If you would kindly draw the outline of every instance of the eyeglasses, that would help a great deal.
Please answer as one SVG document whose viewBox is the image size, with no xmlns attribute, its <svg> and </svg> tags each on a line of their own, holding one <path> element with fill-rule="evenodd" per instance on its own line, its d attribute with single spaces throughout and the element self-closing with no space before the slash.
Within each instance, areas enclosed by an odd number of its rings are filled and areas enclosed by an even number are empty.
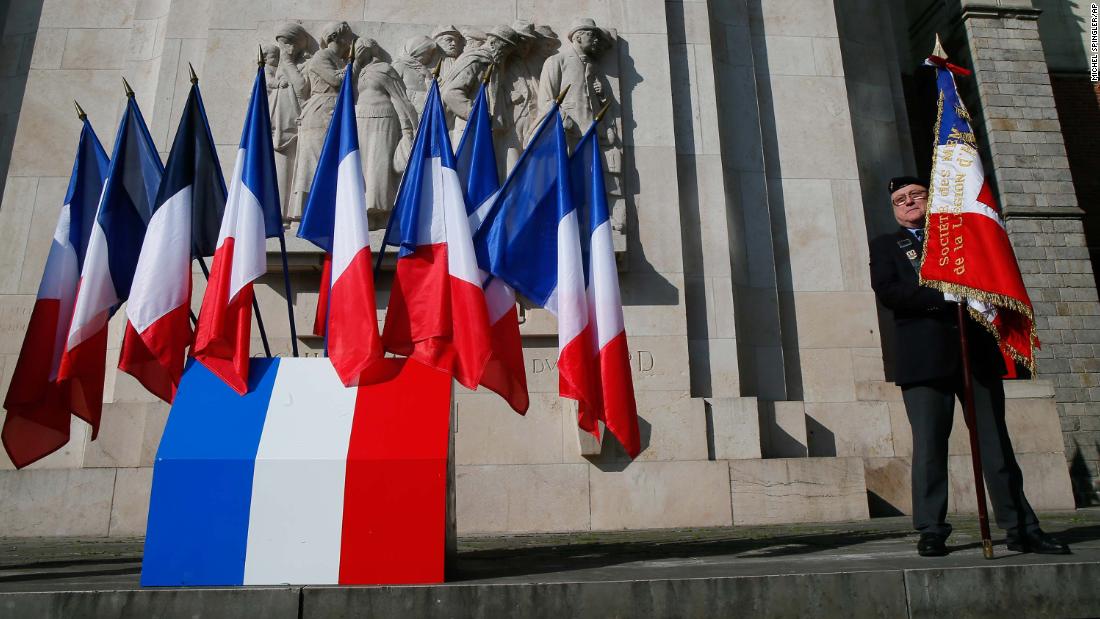
<svg viewBox="0 0 1100 619">
<path fill-rule="evenodd" d="M 929 195 L 927 191 L 915 191 L 907 194 L 901 194 L 892 199 L 892 203 L 896 206 L 901 206 L 906 204 L 911 199 L 914 201 L 922 201 L 927 199 Z"/>
</svg>

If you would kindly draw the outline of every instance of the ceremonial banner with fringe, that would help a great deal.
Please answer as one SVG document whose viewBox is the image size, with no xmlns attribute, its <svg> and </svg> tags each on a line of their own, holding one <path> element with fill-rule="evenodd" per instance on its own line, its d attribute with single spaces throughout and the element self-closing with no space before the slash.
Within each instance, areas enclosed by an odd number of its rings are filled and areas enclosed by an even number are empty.
<svg viewBox="0 0 1100 619">
<path fill-rule="evenodd" d="M 932 56 L 927 63 L 936 66 L 939 101 L 923 256 L 920 271 L 920 284 L 966 299 L 971 316 L 995 336 L 1013 374 L 1014 360 L 1035 372 L 1034 351 L 1040 346 L 1035 332 L 1033 309 L 1005 228 L 1001 212 L 984 172 L 969 115 L 957 92 L 953 67 Z"/>
</svg>

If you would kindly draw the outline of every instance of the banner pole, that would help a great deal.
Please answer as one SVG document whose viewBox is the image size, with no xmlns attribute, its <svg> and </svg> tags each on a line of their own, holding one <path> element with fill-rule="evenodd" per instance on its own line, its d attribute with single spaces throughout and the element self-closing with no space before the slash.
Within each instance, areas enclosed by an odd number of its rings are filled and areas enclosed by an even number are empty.
<svg viewBox="0 0 1100 619">
<path fill-rule="evenodd" d="M 957 305 L 957 317 L 960 340 L 964 391 L 964 417 L 968 430 L 971 453 L 979 523 L 983 554 L 986 559 L 994 559 L 990 532 L 983 473 L 978 436 L 971 369 L 968 347 L 964 304 L 960 301 Z"/>
<path fill-rule="evenodd" d="M 285 235 L 280 230 L 279 239 L 283 273 L 289 321 L 293 357 L 298 357 L 299 355 L 293 305 L 293 296 L 289 274 L 287 253 L 285 239 Z"/>
</svg>

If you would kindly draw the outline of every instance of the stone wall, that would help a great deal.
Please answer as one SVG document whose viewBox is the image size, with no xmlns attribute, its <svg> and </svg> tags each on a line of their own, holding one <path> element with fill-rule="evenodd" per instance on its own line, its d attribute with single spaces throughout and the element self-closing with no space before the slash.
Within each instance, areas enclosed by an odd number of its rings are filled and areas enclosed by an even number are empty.
<svg viewBox="0 0 1100 619">
<path fill-rule="evenodd" d="M 1064 134 L 1066 151 L 1079 206 L 1085 211 L 1084 228 L 1093 266 L 1100 264 L 1100 176 L 1094 172 L 1100 168 L 1100 149 L 1095 147 L 1100 138 L 1100 83 L 1094 83 L 1085 71 L 1072 73 L 1050 73 L 1051 84 L 1059 118 L 1064 126 L 1074 128 Z"/>
<path fill-rule="evenodd" d="M 613 438 L 597 445 L 576 430 L 576 408 L 558 397 L 556 324 L 547 311 L 529 311 L 521 330 L 533 407 L 523 418 L 492 394 L 456 390 L 454 419 L 458 528 L 465 533 L 676 527 L 866 518 L 869 514 L 906 512 L 907 429 L 897 388 L 886 381 L 876 308 L 867 273 L 867 237 L 886 226 L 879 186 L 907 147 L 895 62 L 877 31 L 890 32 L 891 12 L 864 0 L 553 0 L 504 5 L 486 0 L 439 3 L 426 0 L 348 0 L 244 2 L 225 0 L 46 0 L 19 6 L 40 9 L 34 41 L 0 215 L 0 391 L 7 390 L 67 178 L 78 124 L 70 100 L 79 98 L 109 149 L 123 101 L 121 75 L 133 85 L 158 147 L 166 150 L 188 90 L 187 63 L 198 71 L 223 166 L 232 165 L 258 43 L 269 41 L 275 24 L 294 19 L 314 30 L 323 21 L 342 18 L 389 49 L 406 34 L 427 31 L 438 22 L 493 24 L 524 18 L 563 31 L 575 17 L 587 16 L 616 31 L 627 210 L 620 274 L 644 452 L 630 463 Z M 143 530 L 153 458 L 168 413 L 134 379 L 109 370 L 100 439 L 88 442 L 87 425 L 74 420 L 71 444 L 25 471 L 0 470 L 0 535 L 134 535 Z M 1051 384 L 1040 380 L 1020 383 L 1010 405 L 1016 429 L 1030 436 L 1019 448 L 1038 509 L 1066 508 L 1069 479 L 1050 438 L 1058 428 Z M 256 289 L 274 352 L 288 354 L 290 339 L 276 254 L 269 253 L 270 272 Z M 295 310 L 299 335 L 312 324 L 319 278 L 317 252 L 291 244 Z M 116 365 L 123 321 L 111 325 L 108 367 Z M 302 335 L 299 343 L 305 355 L 320 355 L 322 340 Z M 392 273 L 378 277 L 382 321 Z M 196 271 L 193 305 L 197 311 L 204 284 Z M 966 471 L 957 465 L 955 479 L 965 489 Z"/>
<path fill-rule="evenodd" d="M 1100 459 L 1100 388 L 1100 347 L 1100 307 L 1077 197 L 1038 28 L 1039 13 L 1026 1 L 1004 1 L 994 8 L 984 4 L 963 2 L 961 7 L 981 110 L 978 132 L 986 137 L 996 186 L 1010 233 L 1036 312 L 1036 325 L 1043 348 L 1038 355 L 1038 375 L 1053 380 L 1064 432 L 1066 455 L 1072 469 L 1078 502 L 1086 505 L 1100 498 L 1100 478 L 1097 469 Z"/>
</svg>

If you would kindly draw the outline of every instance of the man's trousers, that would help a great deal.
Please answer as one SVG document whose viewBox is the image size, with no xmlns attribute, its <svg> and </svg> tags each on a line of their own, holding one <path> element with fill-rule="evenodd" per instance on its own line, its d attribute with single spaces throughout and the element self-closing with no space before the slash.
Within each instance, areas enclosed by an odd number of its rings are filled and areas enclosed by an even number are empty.
<svg viewBox="0 0 1100 619">
<path fill-rule="evenodd" d="M 963 383 L 961 372 L 956 377 L 903 386 L 903 398 L 913 435 L 912 480 L 913 518 L 915 528 L 923 533 L 949 534 L 952 528 L 946 521 L 948 501 L 948 441 L 952 428 L 955 398 L 963 402 Z M 1038 519 L 1024 496 L 1022 474 L 1016 460 L 1005 422 L 1005 401 L 1002 380 L 997 377 L 973 378 L 975 413 L 981 459 L 988 492 L 998 526 L 1012 534 L 1032 531 L 1038 528 Z"/>
</svg>

